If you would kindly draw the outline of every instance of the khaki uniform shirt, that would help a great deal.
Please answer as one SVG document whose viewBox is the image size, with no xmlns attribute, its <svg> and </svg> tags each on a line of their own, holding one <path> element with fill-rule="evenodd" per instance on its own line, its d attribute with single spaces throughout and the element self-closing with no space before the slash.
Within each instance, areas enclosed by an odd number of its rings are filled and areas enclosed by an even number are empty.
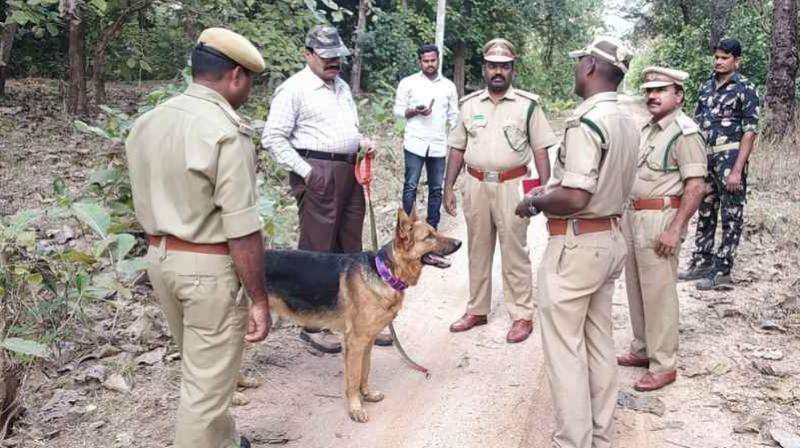
<svg viewBox="0 0 800 448">
<path fill-rule="evenodd" d="M 590 201 L 584 209 L 567 218 L 598 218 L 621 215 L 625 202 L 628 198 L 634 181 L 640 133 L 631 116 L 617 106 L 617 94 L 613 92 L 603 92 L 588 98 L 577 107 L 572 117 L 567 120 L 567 128 L 553 168 L 553 176 L 547 187 L 559 186 L 583 190 L 592 194 Z M 591 129 L 589 125 L 581 121 L 581 116 L 595 124 L 605 140 L 604 145 L 599 134 Z M 547 213 L 548 217 L 559 217 Z"/>
<path fill-rule="evenodd" d="M 642 143 L 640 147 L 637 175 L 631 194 L 633 199 L 648 198 L 658 198 L 668 196 L 679 196 L 683 195 L 684 180 L 694 177 L 705 177 L 707 172 L 707 160 L 704 141 L 699 126 L 679 109 L 656 122 L 649 122 L 642 129 Z"/>
<path fill-rule="evenodd" d="M 132 191 L 137 219 L 147 234 L 156 235 L 168 234 L 195 243 L 217 243 L 247 235 L 260 230 L 262 225 L 256 206 L 255 149 L 251 139 L 252 130 L 220 94 L 199 84 L 191 84 L 184 93 L 169 100 L 143 115 L 137 120 L 126 141 L 126 148 Z"/>
<path fill-rule="evenodd" d="M 487 89 L 468 95 L 461 100 L 460 122 L 450 134 L 448 140 L 448 146 L 465 151 L 464 157 L 466 165 L 485 171 L 502 171 L 529 164 L 532 157 L 532 148 L 545 147 L 556 144 L 558 140 L 551 128 L 542 109 L 538 96 L 524 91 L 509 88 L 497 105 L 491 100 Z M 536 103 L 529 122 L 525 123 L 531 102 Z"/>
</svg>

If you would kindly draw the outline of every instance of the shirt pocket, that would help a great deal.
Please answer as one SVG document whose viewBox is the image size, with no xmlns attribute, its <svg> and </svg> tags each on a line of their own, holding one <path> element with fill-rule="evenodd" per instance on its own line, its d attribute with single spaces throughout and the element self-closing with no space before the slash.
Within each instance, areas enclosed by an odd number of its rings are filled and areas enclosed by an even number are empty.
<svg viewBox="0 0 800 448">
<path fill-rule="evenodd" d="M 466 119 L 465 123 L 465 127 L 470 137 L 474 139 L 479 137 L 486 128 L 488 124 L 488 120 L 486 114 L 473 114 Z"/>
<path fill-rule="evenodd" d="M 640 154 L 640 157 L 638 163 L 637 176 L 644 181 L 655 181 L 661 174 L 659 171 L 659 166 L 661 165 L 662 161 L 657 160 L 659 151 L 656 151 L 654 145 L 648 145 L 644 152 Z"/>
<path fill-rule="evenodd" d="M 503 124 L 502 129 L 504 136 L 505 143 L 515 152 L 521 152 L 527 150 L 528 146 L 528 136 L 524 124 L 516 120 L 508 119 Z"/>
</svg>

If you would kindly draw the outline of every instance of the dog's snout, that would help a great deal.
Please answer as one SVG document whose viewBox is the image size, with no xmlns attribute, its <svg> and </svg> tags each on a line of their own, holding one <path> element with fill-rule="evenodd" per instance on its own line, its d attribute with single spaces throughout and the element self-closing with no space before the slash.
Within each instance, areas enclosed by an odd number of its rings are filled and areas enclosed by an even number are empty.
<svg viewBox="0 0 800 448">
<path fill-rule="evenodd" d="M 452 239 L 451 243 L 453 247 L 453 252 L 457 251 L 460 247 L 461 247 L 462 243 L 461 241 L 456 239 Z"/>
</svg>

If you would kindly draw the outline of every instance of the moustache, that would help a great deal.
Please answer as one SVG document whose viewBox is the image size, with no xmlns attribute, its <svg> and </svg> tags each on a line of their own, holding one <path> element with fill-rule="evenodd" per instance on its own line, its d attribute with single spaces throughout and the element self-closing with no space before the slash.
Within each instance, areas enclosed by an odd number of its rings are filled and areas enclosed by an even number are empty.
<svg viewBox="0 0 800 448">
<path fill-rule="evenodd" d="M 498 80 L 503 81 L 506 79 L 502 76 L 498 76 L 500 75 L 496 76 L 490 79 L 493 81 Z"/>
<path fill-rule="evenodd" d="M 339 70 L 340 68 L 340 66 L 338 65 L 330 65 L 332 66 L 327 66 L 326 65 L 325 70 L 332 70 L 330 69 Z"/>
<path fill-rule="evenodd" d="M 650 106 L 651 105 L 660 105 L 660 101 L 650 100 L 648 101 L 647 101 L 646 105 Z"/>
</svg>

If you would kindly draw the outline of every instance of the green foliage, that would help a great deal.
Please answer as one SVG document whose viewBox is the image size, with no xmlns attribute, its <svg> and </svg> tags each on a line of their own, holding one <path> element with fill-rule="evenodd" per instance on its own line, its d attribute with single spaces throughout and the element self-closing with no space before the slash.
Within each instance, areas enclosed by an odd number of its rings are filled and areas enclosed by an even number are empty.
<svg viewBox="0 0 800 448">
<path fill-rule="evenodd" d="M 58 11 L 59 0 L 7 0 L 7 6 L 8 10 L 7 15 L 7 22 L 14 22 L 24 29 L 29 29 L 37 38 L 41 38 L 48 34 L 55 37 L 59 31 L 58 26 L 60 22 L 59 9 Z"/>
<path fill-rule="evenodd" d="M 370 69 L 364 71 L 364 81 L 367 91 L 375 91 L 385 84 L 397 85 L 402 78 L 409 75 L 418 70 L 416 49 L 424 43 L 431 43 L 433 39 L 433 23 L 425 17 L 416 14 L 409 10 L 401 10 L 393 12 L 377 14 L 370 29 L 362 35 L 359 41 L 362 49 L 362 63 Z"/>
<path fill-rule="evenodd" d="M 672 0 L 653 1 L 653 8 L 647 13 L 640 12 L 634 15 L 640 19 L 635 36 L 645 49 L 635 59 L 627 77 L 630 88 L 639 88 L 641 70 L 648 65 L 663 65 L 687 71 L 690 75 L 686 90 L 685 111 L 692 113 L 695 105 L 700 84 L 713 73 L 713 57 L 708 45 L 708 37 L 711 31 L 711 24 L 708 9 L 711 2 L 688 5 L 685 15 L 672 5 Z M 736 2 L 731 10 L 725 37 L 735 38 L 741 42 L 743 51 L 738 70 L 755 83 L 762 94 L 767 78 L 768 68 L 770 29 L 770 2 L 758 0 L 751 2 Z"/>
</svg>

